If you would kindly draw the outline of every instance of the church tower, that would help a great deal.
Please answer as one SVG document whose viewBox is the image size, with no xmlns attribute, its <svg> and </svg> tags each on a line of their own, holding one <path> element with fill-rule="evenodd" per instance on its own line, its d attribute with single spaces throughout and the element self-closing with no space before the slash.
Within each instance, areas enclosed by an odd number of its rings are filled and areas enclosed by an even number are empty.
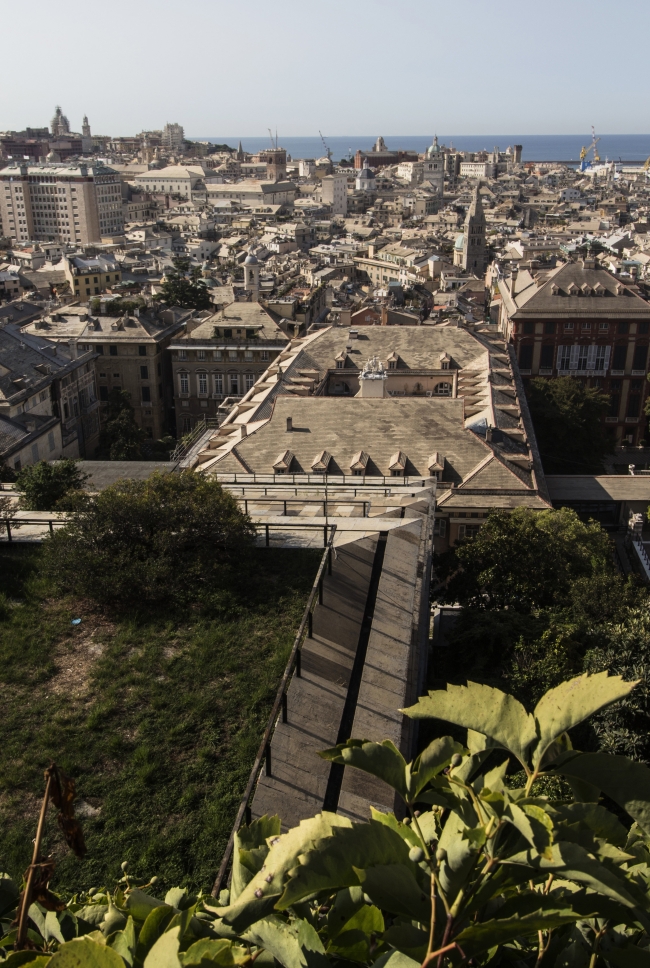
<svg viewBox="0 0 650 968">
<path fill-rule="evenodd" d="M 84 116 L 83 120 L 82 129 L 82 136 L 85 138 L 91 138 L 91 131 L 87 116 Z"/>
<path fill-rule="evenodd" d="M 467 271 L 473 273 L 479 277 L 485 273 L 486 267 L 486 221 L 479 192 L 479 185 L 474 191 L 472 200 L 464 224 L 464 233 L 462 267 Z"/>
</svg>

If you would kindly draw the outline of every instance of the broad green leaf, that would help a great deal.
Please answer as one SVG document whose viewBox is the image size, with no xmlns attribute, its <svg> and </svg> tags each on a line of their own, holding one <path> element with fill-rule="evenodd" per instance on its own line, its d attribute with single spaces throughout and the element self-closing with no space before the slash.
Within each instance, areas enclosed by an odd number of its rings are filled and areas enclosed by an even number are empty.
<svg viewBox="0 0 650 968">
<path fill-rule="evenodd" d="M 147 894 L 139 889 L 133 889 L 125 899 L 124 908 L 136 921 L 145 921 L 152 910 L 156 908 L 164 905 L 164 902 Z"/>
<path fill-rule="evenodd" d="M 174 928 L 160 936 L 148 953 L 144 961 L 144 968 L 180 968 L 181 963 L 179 957 L 180 937 L 180 929 Z"/>
<path fill-rule="evenodd" d="M 363 905 L 344 927 L 342 932 L 338 935 L 336 941 L 328 947 L 328 955 L 349 961 L 366 963 L 369 959 L 371 936 L 381 935 L 384 930 L 384 921 L 381 911 L 373 905 Z"/>
<path fill-rule="evenodd" d="M 528 750 L 537 738 L 535 720 L 516 699 L 498 689 L 469 681 L 466 686 L 448 685 L 446 690 L 430 691 L 428 697 L 421 697 L 415 705 L 401 711 L 412 718 L 438 718 L 483 734 L 495 743 L 515 755 L 523 765 L 528 766 Z"/>
<path fill-rule="evenodd" d="M 165 904 L 178 909 L 183 899 L 187 894 L 187 888 L 174 887 L 169 890 L 166 895 L 164 901 Z"/>
<path fill-rule="evenodd" d="M 231 941 L 220 939 L 219 940 L 204 938 L 193 943 L 186 952 L 179 955 L 181 961 L 184 966 L 203 966 L 214 964 L 227 968 L 232 965 L 237 965 L 249 960 L 250 956 L 248 949 L 240 945 L 233 945 Z"/>
<path fill-rule="evenodd" d="M 232 926 L 237 933 L 245 930 L 248 926 L 272 913 L 285 888 L 285 876 L 289 870 L 296 867 L 300 856 L 309 852 L 315 842 L 328 838 L 334 830 L 350 830 L 353 824 L 348 819 L 333 813 L 324 812 L 300 823 L 286 833 L 271 838 L 270 847 L 265 866 L 246 886 L 240 895 L 227 907 L 213 907 L 205 904 L 205 909 Z M 341 883 L 334 886 L 347 886 Z"/>
<path fill-rule="evenodd" d="M 63 935 L 56 911 L 47 911 L 45 918 L 45 932 L 44 936 L 45 940 L 53 939 L 62 944 L 66 940 Z"/>
<path fill-rule="evenodd" d="M 292 869 L 284 892 L 277 905 L 278 910 L 283 910 L 313 893 L 322 890 L 334 890 L 359 884 L 355 869 L 367 869 L 376 865 L 408 863 L 409 846 L 402 837 L 384 824 L 371 820 L 369 823 L 355 824 L 347 828 L 342 827 L 334 828 L 330 837 L 315 844 L 313 848 L 301 858 L 300 865 Z"/>
<path fill-rule="evenodd" d="M 503 859 L 506 864 L 522 864 L 530 868 L 547 873 L 557 872 L 565 879 L 572 880 L 631 908 L 637 909 L 639 904 L 646 906 L 646 902 L 639 889 L 623 876 L 619 876 L 594 858 L 578 844 L 567 842 L 553 844 L 551 860 L 528 851 Z"/>
<path fill-rule="evenodd" d="M 320 756 L 328 761 L 354 767 L 377 777 L 393 788 L 405 801 L 408 797 L 406 771 L 407 765 L 403 756 L 389 739 L 379 743 L 363 740 L 352 739 L 331 749 L 318 752 Z"/>
<path fill-rule="evenodd" d="M 570 752 L 553 763 L 553 771 L 595 786 L 622 807 L 646 830 L 650 830 L 650 769 L 642 764 L 631 760 L 625 757 L 602 753 L 584 753 Z"/>
<path fill-rule="evenodd" d="M 418 757 L 412 765 L 410 772 L 410 780 L 408 784 L 408 794 L 410 802 L 415 802 L 419 793 L 423 790 L 433 777 L 437 775 L 448 765 L 453 755 L 457 753 L 461 755 L 465 752 L 461 744 L 450 737 L 446 736 L 432 741 Z"/>
<path fill-rule="evenodd" d="M 349 920 L 365 903 L 363 889 L 357 885 L 337 892 L 334 903 L 327 915 L 327 931 L 329 940 L 334 940 Z"/>
<path fill-rule="evenodd" d="M 5 873 L 0 873 L 0 916 L 14 909 L 18 903 L 19 893 L 17 886 L 11 877 Z"/>
<path fill-rule="evenodd" d="M 642 948 L 630 943 L 624 947 L 611 946 L 602 951 L 603 957 L 611 964 L 619 968 L 650 968 L 650 951 L 646 948 Z"/>
<path fill-rule="evenodd" d="M 51 956 L 49 953 L 46 955 L 39 954 L 38 950 L 22 950 L 9 953 L 6 959 L 1 962 L 3 968 L 21 968 L 21 966 L 28 964 L 33 968 L 40 968 L 50 962 Z"/>
<path fill-rule="evenodd" d="M 314 928 L 306 921 L 300 920 L 290 925 L 275 917 L 268 917 L 257 922 L 241 936 L 248 942 L 262 947 L 271 953 L 276 960 L 286 968 L 329 968 L 329 963 L 320 938 Z"/>
<path fill-rule="evenodd" d="M 133 918 L 129 916 L 125 928 L 109 938 L 106 943 L 121 956 L 129 966 L 132 966 L 136 948 L 136 941 L 135 928 Z"/>
<path fill-rule="evenodd" d="M 150 951 L 161 935 L 166 931 L 170 924 L 176 913 L 174 908 L 165 904 L 163 904 L 151 910 L 146 919 L 141 929 L 138 939 L 138 956 L 142 961 L 149 950 Z"/>
<path fill-rule="evenodd" d="M 627 831 L 617 818 L 607 809 L 597 804 L 589 803 L 563 803 L 554 805 L 555 812 L 570 823 L 578 821 L 586 826 L 596 835 L 621 848 L 625 847 L 627 838 Z"/>
<path fill-rule="evenodd" d="M 394 950 L 385 953 L 378 958 L 373 964 L 372 968 L 420 968 L 420 962 L 416 961 L 400 951 Z"/>
<path fill-rule="evenodd" d="M 553 836 L 553 824 L 550 816 L 541 808 L 532 804 L 525 804 L 521 806 L 512 802 L 506 809 L 503 815 L 505 819 L 509 819 L 534 849 L 548 859 L 553 858 L 551 847 Z"/>
<path fill-rule="evenodd" d="M 105 919 L 109 909 L 107 904 L 98 903 L 83 906 L 75 912 L 76 916 L 82 919 L 92 925 L 99 926 Z"/>
<path fill-rule="evenodd" d="M 99 944 L 85 936 L 81 939 L 77 939 L 64 943 L 51 958 L 47 965 L 53 968 L 124 968 L 124 962 L 118 953 L 105 945 Z"/>
<path fill-rule="evenodd" d="M 398 834 L 412 846 L 420 845 L 420 839 L 415 830 L 412 826 L 400 822 L 393 813 L 385 813 L 372 806 L 370 808 L 372 819 L 387 826 Z"/>
<path fill-rule="evenodd" d="M 540 931 L 551 929 L 577 921 L 579 916 L 568 909 L 559 909 L 553 912 L 547 910 L 504 919 L 495 919 L 476 924 L 464 929 L 453 939 L 459 944 L 466 958 L 472 958 L 493 947 L 521 937 L 527 937 Z"/>
<path fill-rule="evenodd" d="M 405 917 L 427 924 L 431 915 L 431 904 L 428 885 L 426 891 L 418 881 L 414 873 L 414 865 L 379 865 L 362 870 L 356 869 L 364 891 L 378 907 L 391 914 Z"/>
<path fill-rule="evenodd" d="M 464 829 L 476 826 L 476 820 L 469 824 L 464 821 L 457 813 L 451 813 L 446 820 L 439 842 L 439 846 L 448 852 L 446 858 L 440 866 L 439 876 L 440 886 L 450 904 L 454 901 L 459 891 L 463 886 L 477 858 L 477 851 L 470 842 L 462 836 Z"/>
<path fill-rule="evenodd" d="M 426 954 L 428 945 L 428 932 L 408 923 L 395 923 L 384 932 L 383 941 L 412 958 L 416 959 L 418 963 L 422 962 Z"/>
<path fill-rule="evenodd" d="M 245 849 L 249 850 L 266 845 L 268 840 L 281 834 L 281 821 L 279 816 L 275 815 L 271 816 L 265 815 L 260 818 L 251 822 L 251 824 L 242 826 L 236 834 L 237 844 L 240 849 Z"/>
<path fill-rule="evenodd" d="M 638 681 L 624 681 L 620 676 L 609 676 L 607 672 L 601 672 L 593 675 L 585 674 L 569 680 L 546 692 L 535 708 L 533 715 L 537 721 L 540 737 L 533 754 L 533 766 L 538 767 L 549 745 L 562 734 L 586 719 L 597 711 L 626 696 L 636 687 Z"/>
</svg>

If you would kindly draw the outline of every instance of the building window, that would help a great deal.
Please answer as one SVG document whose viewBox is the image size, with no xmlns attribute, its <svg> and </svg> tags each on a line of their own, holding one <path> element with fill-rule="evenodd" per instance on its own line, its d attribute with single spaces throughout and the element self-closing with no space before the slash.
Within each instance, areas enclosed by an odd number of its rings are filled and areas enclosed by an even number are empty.
<svg viewBox="0 0 650 968">
<path fill-rule="evenodd" d="M 143 365 L 141 366 L 140 367 L 140 378 L 143 380 L 148 380 L 148 366 L 144 365 Z"/>
<path fill-rule="evenodd" d="M 641 396 L 640 392 L 630 392 L 628 399 L 626 416 L 632 418 L 638 418 L 640 413 L 640 406 Z"/>
<path fill-rule="evenodd" d="M 147 349 L 146 345 L 139 345 L 138 348 L 138 352 L 140 356 L 146 356 L 147 354 Z"/>
<path fill-rule="evenodd" d="M 452 391 L 452 385 L 447 382 L 441 382 L 436 385 L 434 389 L 434 394 L 439 395 L 450 396 Z"/>
<path fill-rule="evenodd" d="M 183 349 L 178 351 L 178 359 L 183 361 L 187 359 L 187 355 L 186 351 Z"/>
<path fill-rule="evenodd" d="M 116 345 L 110 345 L 109 348 L 109 354 L 112 356 L 117 356 L 118 354 L 118 349 Z"/>
<path fill-rule="evenodd" d="M 198 382 L 198 391 L 199 395 L 207 395 L 208 389 L 208 382 L 206 373 L 199 373 L 197 378 Z"/>
<path fill-rule="evenodd" d="M 618 334 L 627 334 L 629 331 L 629 322 L 618 322 Z"/>
<path fill-rule="evenodd" d="M 534 334 L 535 330 L 535 326 L 534 322 L 530 321 L 526 321 L 523 325 L 523 333 L 529 335 Z"/>
<path fill-rule="evenodd" d="M 230 350 L 228 354 L 229 360 L 234 361 L 238 360 L 237 359 L 237 351 L 233 350 Z"/>
<path fill-rule="evenodd" d="M 253 358 L 253 351 L 251 350 L 245 350 L 245 354 L 244 355 L 246 360 L 252 360 Z"/>
<path fill-rule="evenodd" d="M 223 394 L 223 374 L 217 372 L 214 376 L 214 392 L 217 394 Z"/>
<path fill-rule="evenodd" d="M 151 403 L 151 392 L 150 387 L 146 386 L 141 387 L 142 393 L 142 403 Z"/>
<path fill-rule="evenodd" d="M 198 350 L 197 353 L 197 360 L 204 361 L 206 358 L 206 354 L 204 350 Z"/>
<path fill-rule="evenodd" d="M 437 518 L 434 523 L 434 536 L 444 537 L 446 534 L 446 526 L 447 522 L 445 518 Z"/>
<path fill-rule="evenodd" d="M 650 331 L 650 323 L 646 321 L 638 323 L 638 334 L 648 334 Z"/>
<path fill-rule="evenodd" d="M 533 348 L 531 343 L 520 345 L 519 360 L 520 369 L 529 370 L 532 368 Z"/>
<path fill-rule="evenodd" d="M 107 402 L 109 398 L 109 393 L 108 386 L 100 385 L 99 388 L 99 399 L 103 402 Z"/>
<path fill-rule="evenodd" d="M 179 376 L 180 394 L 189 394 L 189 375 L 186 373 L 182 373 Z"/>
<path fill-rule="evenodd" d="M 235 374 L 231 374 L 229 378 L 230 386 L 230 391 L 231 395 L 239 395 L 239 385 L 238 376 Z"/>
<path fill-rule="evenodd" d="M 254 374 L 250 373 L 245 373 L 245 385 L 246 391 L 251 390 L 254 385 L 255 381 Z"/>
<path fill-rule="evenodd" d="M 647 362 L 648 349 L 648 345 L 636 345 L 634 352 L 632 368 L 634 370 L 645 370 Z"/>
<path fill-rule="evenodd" d="M 612 368 L 615 370 L 625 370 L 627 351 L 627 345 L 616 345 L 614 349 Z"/>
<path fill-rule="evenodd" d="M 554 346 L 551 344 L 544 344 L 541 348 L 540 367 L 546 369 L 552 369 L 554 356 Z"/>
<path fill-rule="evenodd" d="M 556 322 L 546 321 L 544 325 L 544 330 L 545 334 L 554 334 L 556 331 Z"/>
</svg>

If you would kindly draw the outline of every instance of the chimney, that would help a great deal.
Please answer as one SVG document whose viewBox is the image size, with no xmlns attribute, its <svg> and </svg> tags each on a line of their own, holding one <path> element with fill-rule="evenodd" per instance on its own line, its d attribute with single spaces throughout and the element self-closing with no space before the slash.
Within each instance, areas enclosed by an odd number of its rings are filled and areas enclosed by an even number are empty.
<svg viewBox="0 0 650 968">
<path fill-rule="evenodd" d="M 388 314 L 386 306 L 382 304 L 381 309 L 381 320 L 380 325 L 384 326 L 388 325 Z"/>
<path fill-rule="evenodd" d="M 241 439 L 242 439 L 246 438 L 247 434 L 247 426 L 243 423 L 240 428 L 240 433 Z"/>
<path fill-rule="evenodd" d="M 486 442 L 492 442 L 493 438 L 493 428 L 489 426 L 486 429 Z"/>
<path fill-rule="evenodd" d="M 287 432 L 291 432 L 293 430 L 292 417 L 287 417 L 286 420 L 286 428 Z"/>
<path fill-rule="evenodd" d="M 515 283 L 518 275 L 518 266 L 513 266 L 511 270 L 511 291 L 515 291 L 514 290 Z"/>
</svg>

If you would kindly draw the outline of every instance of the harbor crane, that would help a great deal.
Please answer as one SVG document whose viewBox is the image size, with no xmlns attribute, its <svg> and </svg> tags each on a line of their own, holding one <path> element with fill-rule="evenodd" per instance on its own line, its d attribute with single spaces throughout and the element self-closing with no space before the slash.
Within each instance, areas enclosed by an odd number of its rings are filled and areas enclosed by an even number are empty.
<svg viewBox="0 0 650 968">
<path fill-rule="evenodd" d="M 600 140 L 600 137 L 596 137 L 594 126 L 592 124 L 592 141 L 589 147 L 583 146 L 580 153 L 580 162 L 581 160 L 580 170 L 584 171 L 593 164 L 598 164 L 601 160 L 597 149 L 597 145 Z M 587 161 L 587 157 L 590 152 L 594 152 L 591 161 Z"/>
<path fill-rule="evenodd" d="M 326 155 L 329 161 L 331 162 L 332 152 L 328 146 L 321 131 L 319 129 L 319 133 L 322 142 L 325 149 Z"/>
</svg>

